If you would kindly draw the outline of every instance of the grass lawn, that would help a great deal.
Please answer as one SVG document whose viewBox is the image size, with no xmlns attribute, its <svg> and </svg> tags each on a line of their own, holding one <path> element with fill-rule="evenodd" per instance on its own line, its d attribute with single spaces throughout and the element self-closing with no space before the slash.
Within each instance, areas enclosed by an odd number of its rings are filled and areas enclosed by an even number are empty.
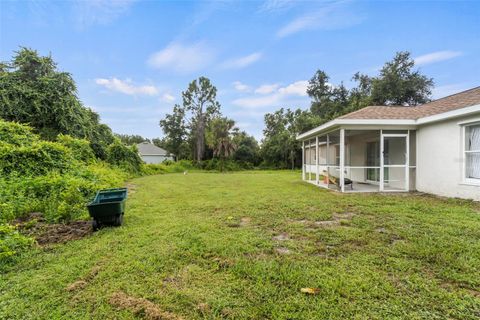
<svg viewBox="0 0 480 320">
<path fill-rule="evenodd" d="M 175 319 L 347 319 L 478 319 L 480 315 L 480 205 L 466 201 L 440 199 L 421 195 L 343 194 L 326 191 L 300 181 L 300 174 L 288 172 L 247 172 L 230 174 L 201 173 L 177 174 L 143 177 L 132 181 L 123 227 L 104 229 L 89 237 L 67 243 L 34 250 L 26 254 L 0 276 L 0 319 L 131 319 L 135 317 Z M 305 287 L 318 288 L 318 294 L 310 295 L 299 291 Z"/>
</svg>

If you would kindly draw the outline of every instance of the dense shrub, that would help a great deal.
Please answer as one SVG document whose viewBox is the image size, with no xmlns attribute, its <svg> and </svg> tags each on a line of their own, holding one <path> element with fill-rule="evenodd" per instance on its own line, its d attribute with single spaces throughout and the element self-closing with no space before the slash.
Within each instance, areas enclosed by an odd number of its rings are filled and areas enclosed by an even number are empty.
<svg viewBox="0 0 480 320">
<path fill-rule="evenodd" d="M 138 153 L 136 146 L 127 146 L 122 143 L 118 138 L 108 147 L 107 152 L 107 162 L 121 167 L 130 172 L 139 173 L 141 169 L 143 162 Z"/>
<path fill-rule="evenodd" d="M 145 175 L 161 174 L 168 173 L 178 173 L 187 171 L 195 168 L 191 161 L 187 160 L 182 160 L 175 162 L 167 160 L 160 164 L 146 164 L 142 166 L 142 174 Z"/>
<path fill-rule="evenodd" d="M 212 159 L 203 161 L 197 165 L 198 169 L 213 171 L 238 171 L 252 169 L 255 167 L 249 162 L 230 160 L 232 159 L 224 160 L 216 158 Z"/>
<path fill-rule="evenodd" d="M 9 175 L 13 173 L 24 175 L 42 175 L 49 171 L 56 170 L 64 172 L 70 169 L 75 165 L 71 150 L 58 143 L 46 141 L 39 141 L 19 146 L 2 142 L 0 142 L 0 173 L 4 175 Z"/>
<path fill-rule="evenodd" d="M 0 222 L 6 222 L 28 213 L 37 211 L 42 212 L 47 220 L 54 221 L 75 219 L 87 214 L 85 204 L 90 200 L 98 189 L 122 186 L 128 175 L 124 170 L 112 166 L 106 163 L 95 161 L 92 150 L 89 145 L 88 141 L 60 135 L 57 142 L 42 141 L 35 135 L 31 131 L 28 127 L 11 122 L 0 121 L 0 166 Z"/>
<path fill-rule="evenodd" d="M 57 141 L 71 150 L 74 158 L 79 161 L 82 161 L 89 164 L 95 162 L 95 155 L 89 141 L 85 139 L 80 139 L 74 138 L 68 135 L 61 134 L 57 136 Z"/>
<path fill-rule="evenodd" d="M 0 224 L 0 266 L 9 261 L 13 256 L 19 252 L 24 250 L 32 245 L 34 241 L 30 238 L 24 236 L 17 231 L 15 227 L 7 224 Z"/>
<path fill-rule="evenodd" d="M 23 145 L 30 144 L 38 141 L 38 137 L 33 133 L 31 128 L 26 125 L 14 122 L 10 122 L 4 121 L 0 119 L 0 140 L 1 142 L 18 146 Z"/>
</svg>

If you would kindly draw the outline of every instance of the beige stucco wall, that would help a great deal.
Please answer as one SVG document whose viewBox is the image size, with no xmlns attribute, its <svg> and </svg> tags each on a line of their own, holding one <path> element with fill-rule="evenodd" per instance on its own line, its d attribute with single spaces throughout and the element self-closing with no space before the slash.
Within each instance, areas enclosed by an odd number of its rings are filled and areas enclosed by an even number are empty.
<svg viewBox="0 0 480 320">
<path fill-rule="evenodd" d="M 443 196 L 480 200 L 480 186 L 476 186 L 463 184 L 463 166 L 464 160 L 462 152 L 463 137 L 462 136 L 462 128 L 459 122 L 468 121 L 468 118 L 456 119 L 423 126 L 417 129 L 417 158 L 416 181 L 416 187 L 418 191 L 426 192 Z"/>
</svg>

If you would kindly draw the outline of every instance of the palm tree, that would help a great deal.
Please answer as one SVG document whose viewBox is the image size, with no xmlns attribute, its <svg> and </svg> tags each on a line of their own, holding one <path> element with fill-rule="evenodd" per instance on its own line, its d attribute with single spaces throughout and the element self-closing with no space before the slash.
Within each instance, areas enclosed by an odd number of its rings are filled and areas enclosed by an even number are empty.
<svg viewBox="0 0 480 320">
<path fill-rule="evenodd" d="M 232 140 L 234 132 L 238 130 L 235 126 L 234 120 L 229 119 L 225 117 L 216 117 L 210 122 L 207 134 L 207 143 L 209 147 L 213 149 L 214 153 L 214 157 L 218 157 L 220 160 L 220 170 L 223 171 L 224 167 L 224 163 L 225 159 L 229 158 L 233 155 L 237 148 L 236 144 Z"/>
</svg>

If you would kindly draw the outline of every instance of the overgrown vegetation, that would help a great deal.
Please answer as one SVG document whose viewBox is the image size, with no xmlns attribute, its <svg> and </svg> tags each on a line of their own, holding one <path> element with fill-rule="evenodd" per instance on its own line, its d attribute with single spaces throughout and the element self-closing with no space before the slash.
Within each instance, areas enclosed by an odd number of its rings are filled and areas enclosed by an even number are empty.
<svg viewBox="0 0 480 320">
<path fill-rule="evenodd" d="M 53 221 L 77 219 L 85 213 L 85 204 L 97 189 L 121 186 L 129 174 L 126 171 L 95 159 L 88 141 L 74 138 L 64 135 L 59 136 L 58 142 L 46 141 L 42 140 L 36 135 L 32 133 L 32 129 L 26 125 L 0 120 L 0 135 L 4 138 L 0 143 L 0 221 L 6 222 L 28 213 L 37 211 L 42 212 L 47 220 Z"/>
<path fill-rule="evenodd" d="M 42 139 L 55 141 L 58 134 L 66 134 L 76 138 L 87 139 L 91 145 L 96 156 L 101 159 L 105 158 L 107 146 L 112 143 L 114 137 L 109 127 L 100 123 L 98 114 L 85 107 L 78 98 L 76 85 L 71 75 L 66 72 L 59 71 L 51 56 L 40 56 L 37 51 L 22 47 L 14 56 L 11 61 L 0 63 L 0 118 L 11 121 L 29 124 Z"/>
<path fill-rule="evenodd" d="M 0 271 L 0 319 L 127 319 L 148 317 L 153 314 L 169 315 L 169 319 L 466 319 L 479 319 L 480 312 L 480 206 L 474 202 L 410 194 L 345 194 L 333 193 L 299 181 L 299 173 L 286 171 L 257 171 L 220 174 L 194 172 L 143 177 L 132 180 L 124 225 L 118 229 L 107 228 L 85 238 L 60 245 L 27 252 L 17 264 Z M 313 294 L 303 293 L 301 288 L 313 288 Z"/>
</svg>

